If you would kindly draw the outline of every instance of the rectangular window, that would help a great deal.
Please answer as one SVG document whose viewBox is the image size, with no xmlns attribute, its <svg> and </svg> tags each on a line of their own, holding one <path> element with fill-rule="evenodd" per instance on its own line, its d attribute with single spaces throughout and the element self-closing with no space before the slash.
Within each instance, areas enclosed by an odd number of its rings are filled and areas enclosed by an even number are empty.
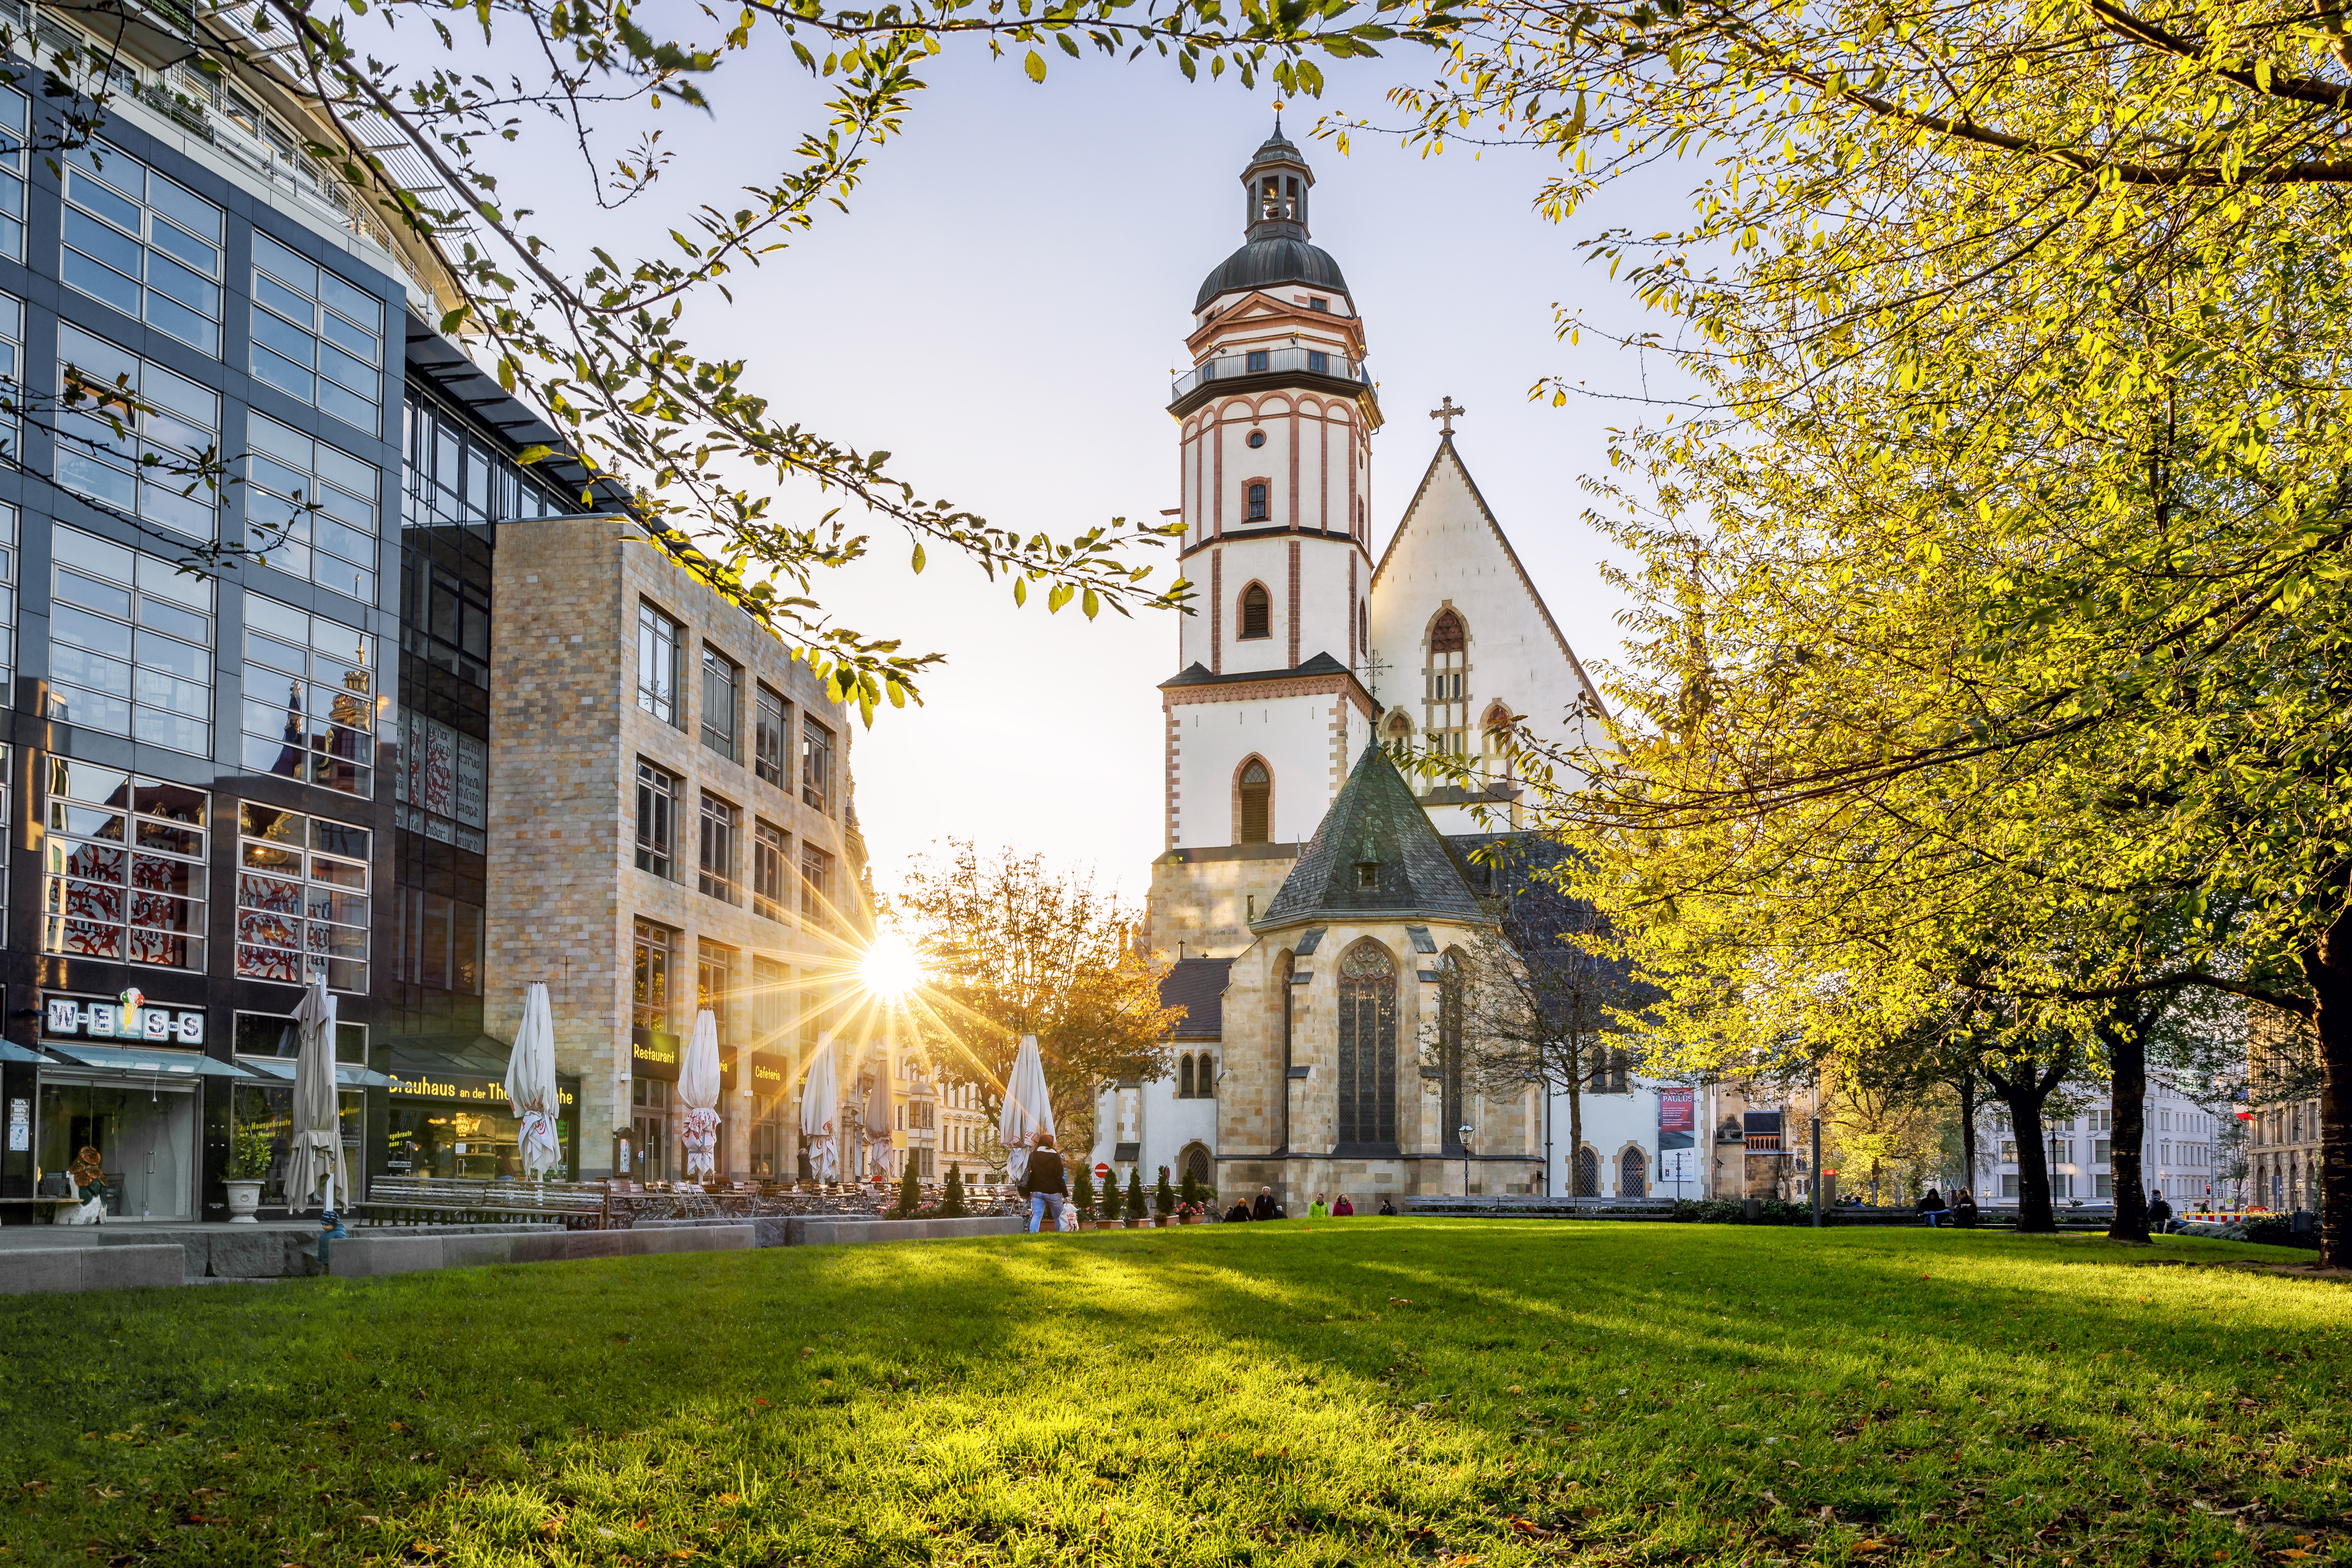
<svg viewBox="0 0 2352 1568">
<path fill-rule="evenodd" d="M 378 297 L 315 265 L 257 229 L 253 235 L 254 256 L 251 368 L 254 377 L 373 437 L 382 433 L 383 302 Z"/>
<path fill-rule="evenodd" d="M 493 519 L 536 518 L 562 514 L 571 509 L 551 490 L 523 477 L 522 468 L 492 450 L 435 405 L 412 395 L 404 404 L 406 447 L 403 473 L 404 489 L 403 527 L 427 527 L 488 522 Z"/>
<path fill-rule="evenodd" d="M 58 325 L 60 410 L 57 419 L 55 478 L 60 485 L 122 515 L 142 518 L 207 542 L 215 537 L 215 486 L 200 469 L 203 454 L 218 449 L 221 421 L 218 394 L 62 321 Z M 125 402 L 125 394 L 149 406 L 136 411 Z"/>
<path fill-rule="evenodd" d="M 787 884 L 787 868 L 789 864 L 789 839 L 781 828 L 764 820 L 756 820 L 753 845 L 753 910 L 758 914 L 778 921 L 785 921 L 791 905 Z"/>
<path fill-rule="evenodd" d="M 803 804 L 821 812 L 830 813 L 831 787 L 833 773 L 833 735 L 826 727 L 804 717 L 803 723 L 803 766 L 802 796 Z"/>
<path fill-rule="evenodd" d="M 756 1047 L 778 1053 L 785 1048 L 784 1036 L 789 1026 L 789 969 L 780 962 L 759 956 L 753 960 L 753 1018 Z M 776 1091 L 761 1088 L 763 1094 Z"/>
<path fill-rule="evenodd" d="M 322 975 L 331 990 L 364 993 L 368 988 L 371 831 L 355 826 L 245 801 L 239 807 L 236 973 L 242 977 L 302 985 Z"/>
<path fill-rule="evenodd" d="M 2000 1196 L 2013 1199 L 2019 1196 L 2019 1175 L 2013 1173 L 2003 1174 L 2000 1179 Z"/>
<path fill-rule="evenodd" d="M 698 944 L 697 1006 L 711 1011 L 721 1052 L 736 1044 L 732 1005 L 735 995 L 735 969 L 737 956 L 732 949 L 703 941 Z"/>
<path fill-rule="evenodd" d="M 1327 352 L 1309 350 L 1307 355 L 1308 372 L 1315 374 L 1328 374 L 1328 355 Z"/>
<path fill-rule="evenodd" d="M 2070 1175 L 2063 1173 L 2053 1173 L 2050 1177 L 2052 1197 L 2060 1199 L 2068 1198 L 2073 1195 L 2071 1189 L 2072 1182 Z"/>
<path fill-rule="evenodd" d="M 1270 361 L 1270 351 L 1246 351 L 1245 368 L 1248 373 L 1263 373 L 1268 371 Z"/>
<path fill-rule="evenodd" d="M 702 649 L 702 696 L 700 731 L 703 746 L 732 761 L 740 762 L 741 668 L 732 661 L 706 644 Z"/>
<path fill-rule="evenodd" d="M 633 1027 L 641 1031 L 668 1033 L 671 1029 L 670 978 L 678 933 L 654 922 L 638 919 L 635 923 L 632 1012 Z"/>
<path fill-rule="evenodd" d="M 25 258 L 26 201 L 26 169 L 28 104 L 23 94 L 0 89 L 0 256 L 21 262 Z"/>
<path fill-rule="evenodd" d="M 380 471 L 373 466 L 258 415 L 248 414 L 247 513 L 248 542 L 270 566 L 372 605 L 376 599 Z"/>
<path fill-rule="evenodd" d="M 104 142 L 92 142 L 65 153 L 61 277 L 78 290 L 217 358 L 220 353 L 223 297 L 223 213 L 218 208 Z"/>
<path fill-rule="evenodd" d="M 398 749 L 394 776 L 398 824 L 413 832 L 479 853 L 486 850 L 488 747 L 483 740 L 404 706 L 395 712 L 395 738 Z"/>
<path fill-rule="evenodd" d="M 2003 1141 L 2000 1145 L 2000 1159 L 2003 1163 L 2015 1163 L 2018 1158 L 2017 1146 L 2014 1142 Z"/>
<path fill-rule="evenodd" d="M 2106 1139 L 2095 1140 L 2093 1159 L 2095 1163 L 2111 1163 L 2111 1141 Z"/>
<path fill-rule="evenodd" d="M 374 639 L 325 616 L 310 615 L 248 592 L 244 600 L 246 623 L 243 712 L 243 764 L 247 772 L 283 775 L 362 797 L 373 795 L 373 729 L 376 710 Z"/>
<path fill-rule="evenodd" d="M 396 978 L 427 988 L 477 995 L 481 994 L 485 919 L 482 908 L 465 901 L 412 888 L 401 889 L 399 949 L 395 956 Z"/>
<path fill-rule="evenodd" d="M 2094 1196 L 2102 1199 L 2112 1199 L 2114 1195 L 2113 1175 L 2102 1173 L 2094 1177 Z"/>
<path fill-rule="evenodd" d="M 204 792 L 58 757 L 48 766 L 43 950 L 51 953 L 176 968 L 203 970 L 207 894 L 206 844 L 209 796 Z"/>
<path fill-rule="evenodd" d="M 50 531 L 53 560 L 50 719 L 203 756 L 211 752 L 214 587 L 208 578 L 181 574 L 173 563 L 59 524 Z"/>
<path fill-rule="evenodd" d="M 648 603 L 640 602 L 638 622 L 637 697 L 640 709 L 682 731 L 686 726 L 686 709 L 682 690 L 682 626 Z"/>
<path fill-rule="evenodd" d="M 677 802 L 681 781 L 667 772 L 640 758 L 637 767 L 635 863 L 638 869 L 668 879 L 677 880 Z"/>
<path fill-rule="evenodd" d="M 801 859 L 802 885 L 802 910 L 804 918 L 821 926 L 832 924 L 833 895 L 833 857 L 803 841 Z"/>
<path fill-rule="evenodd" d="M 0 291 L 0 395 L 14 405 L 22 402 L 24 304 L 16 297 Z M 0 408 L 0 460 L 14 464 L 22 462 L 21 423 L 18 414 Z M 0 101 L 10 96 L 0 89 Z"/>
<path fill-rule="evenodd" d="M 0 694 L 13 694 L 15 633 L 16 618 L 16 578 L 18 513 L 16 507 L 0 503 Z"/>
<path fill-rule="evenodd" d="M 757 688 L 755 742 L 755 765 L 759 778 L 780 788 L 789 788 L 788 773 L 790 704 L 764 683 Z"/>
<path fill-rule="evenodd" d="M 736 806 L 707 792 L 700 797 L 698 881 L 699 891 L 733 904 L 740 900 L 734 872 L 739 816 Z"/>
</svg>

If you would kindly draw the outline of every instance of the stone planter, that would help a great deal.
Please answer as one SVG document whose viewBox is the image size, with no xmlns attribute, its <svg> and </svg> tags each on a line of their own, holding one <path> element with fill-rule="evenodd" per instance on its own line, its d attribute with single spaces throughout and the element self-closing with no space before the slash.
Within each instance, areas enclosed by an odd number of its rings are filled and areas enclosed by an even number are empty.
<svg viewBox="0 0 2352 1568">
<path fill-rule="evenodd" d="M 1168 1226 L 1170 1222 L 1169 1216 L 1164 1215 L 1157 1215 L 1153 1216 L 1152 1222 L 1155 1228 L 1164 1227 Z"/>
<path fill-rule="evenodd" d="M 1194 1226 L 1202 1223 L 1202 1216 L 1195 1215 L 1180 1215 L 1180 1223 L 1184 1226 Z"/>
<path fill-rule="evenodd" d="M 229 1223 L 257 1224 L 257 1212 L 264 1181 L 238 1179 L 225 1182 L 230 1213 Z"/>
<path fill-rule="evenodd" d="M 1123 1221 L 1124 1228 L 1140 1228 L 1143 1223 L 1140 1219 L 1133 1218 L 1128 1218 Z"/>
</svg>

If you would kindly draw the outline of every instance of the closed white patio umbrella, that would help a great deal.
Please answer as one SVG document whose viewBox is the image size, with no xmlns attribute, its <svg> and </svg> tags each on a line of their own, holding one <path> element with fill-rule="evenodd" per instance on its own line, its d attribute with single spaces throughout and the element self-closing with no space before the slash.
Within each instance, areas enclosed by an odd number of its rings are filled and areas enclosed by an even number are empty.
<svg viewBox="0 0 2352 1568">
<path fill-rule="evenodd" d="M 520 1163 L 527 1179 L 539 1179 L 560 1165 L 561 1151 L 555 1131 L 559 1103 L 553 1049 L 551 1014 L 547 985 L 533 982 L 528 988 L 522 1017 L 512 1048 L 503 1086 L 521 1127 L 518 1141 Z"/>
<path fill-rule="evenodd" d="M 304 1207 L 323 1191 L 324 1219 L 332 1237 L 339 1238 L 347 1234 L 335 1209 L 339 1189 L 348 1197 L 348 1179 L 343 1160 L 334 1058 L 337 1005 L 321 977 L 313 980 L 294 1016 L 299 1037 L 292 1100 L 291 1136 L 285 1184 L 289 1207 Z"/>
<path fill-rule="evenodd" d="M 820 1035 L 818 1048 L 809 1067 L 801 1099 L 801 1131 L 808 1151 L 813 1173 L 821 1181 L 837 1180 L 837 1151 L 835 1140 L 835 1124 L 837 1114 L 837 1085 L 830 1035 Z"/>
<path fill-rule="evenodd" d="M 680 1072 L 679 1091 L 682 1102 L 688 1108 L 683 1121 L 682 1139 L 686 1152 L 686 1173 L 690 1180 L 709 1176 L 715 1172 L 715 1152 L 720 1119 L 716 1108 L 721 1088 L 721 1069 L 714 1014 L 708 1008 L 698 1010 Z"/>
<path fill-rule="evenodd" d="M 1056 1131 L 1036 1037 L 1024 1035 L 1006 1088 L 1000 1119 L 999 1138 L 1008 1152 L 1008 1172 L 1016 1184 L 1024 1177 L 1028 1154 L 1038 1134 Z"/>
</svg>

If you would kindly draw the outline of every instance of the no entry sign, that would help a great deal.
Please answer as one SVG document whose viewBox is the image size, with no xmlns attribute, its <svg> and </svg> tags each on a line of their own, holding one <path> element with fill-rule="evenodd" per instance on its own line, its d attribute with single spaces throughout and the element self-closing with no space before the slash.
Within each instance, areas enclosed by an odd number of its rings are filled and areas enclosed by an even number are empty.
<svg viewBox="0 0 2352 1568">
<path fill-rule="evenodd" d="M 1112 1173 L 1112 1168 L 1109 1164 L 1103 1163 L 1097 1163 L 1094 1167 L 1094 1173 L 1097 1179 L 1108 1176 Z"/>
</svg>

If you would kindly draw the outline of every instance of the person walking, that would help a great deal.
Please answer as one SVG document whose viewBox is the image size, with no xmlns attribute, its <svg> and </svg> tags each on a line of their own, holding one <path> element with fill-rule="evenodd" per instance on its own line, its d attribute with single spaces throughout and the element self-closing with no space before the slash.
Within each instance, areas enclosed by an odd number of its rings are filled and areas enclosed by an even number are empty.
<svg viewBox="0 0 2352 1568">
<path fill-rule="evenodd" d="M 1045 1221 L 1051 1218 L 1053 1230 L 1059 1231 L 1068 1191 L 1065 1166 L 1051 1132 L 1041 1132 L 1032 1152 L 1019 1188 L 1029 1198 L 1031 1209 L 1030 1234 L 1036 1234 Z"/>
<path fill-rule="evenodd" d="M 1946 1203 L 1935 1187 L 1927 1189 L 1915 1206 L 1918 1214 L 1932 1229 L 1939 1227 L 1940 1220 L 1948 1211 Z"/>
<path fill-rule="evenodd" d="M 1286 1217 L 1281 1206 L 1275 1200 L 1270 1188 L 1263 1186 L 1252 1207 L 1252 1219 L 1259 1221 L 1269 1221 Z"/>
<path fill-rule="evenodd" d="M 1331 1211 L 1325 1202 L 1322 1194 L 1317 1193 L 1310 1203 L 1308 1213 L 1308 1218 L 1328 1218 Z"/>
<path fill-rule="evenodd" d="M 1342 1194 L 1331 1210 L 1332 1216 L 1353 1216 L 1355 1211 L 1348 1194 Z"/>
<path fill-rule="evenodd" d="M 1249 1204 L 1244 1199 L 1237 1197 L 1236 1202 L 1223 1216 L 1224 1221 L 1228 1223 L 1250 1221 L 1253 1217 Z"/>
</svg>

